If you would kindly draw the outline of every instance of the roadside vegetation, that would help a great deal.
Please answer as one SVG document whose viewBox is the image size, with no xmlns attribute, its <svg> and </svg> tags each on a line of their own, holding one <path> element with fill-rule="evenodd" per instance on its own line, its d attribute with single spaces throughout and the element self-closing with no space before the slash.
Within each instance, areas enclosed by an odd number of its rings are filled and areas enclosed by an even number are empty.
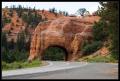
<svg viewBox="0 0 120 81">
<path fill-rule="evenodd" d="M 94 36 L 93 40 L 91 44 L 88 44 L 88 42 L 86 42 L 83 44 L 82 51 L 85 56 L 85 57 L 80 58 L 84 61 L 93 62 L 118 62 L 119 56 L 119 26 L 118 19 L 119 15 L 118 17 L 119 10 L 118 6 L 119 6 L 117 1 L 112 1 L 108 2 L 99 2 L 102 7 L 98 7 L 98 11 L 97 9 L 96 14 L 97 15 L 101 17 L 100 21 L 94 24 L 93 29 L 93 36 Z M 103 46 L 109 49 L 110 53 L 110 54 L 106 56 L 101 56 L 99 53 L 97 56 L 93 57 L 92 54 L 101 48 Z M 86 56 L 87 55 L 89 56 Z"/>
<path fill-rule="evenodd" d="M 91 62 L 98 63 L 102 62 L 107 63 L 118 63 L 118 59 L 117 61 L 115 58 L 114 59 L 110 53 L 109 55 L 105 56 L 98 55 L 94 56 L 93 55 L 85 56 L 79 59 L 78 60 L 78 61 L 83 62 L 88 62 L 93 63 Z"/>
<path fill-rule="evenodd" d="M 33 61 L 32 63 L 28 63 L 27 61 L 29 54 L 29 52 L 30 42 L 26 42 L 25 39 L 25 33 L 23 33 L 23 32 L 19 34 L 16 44 L 14 41 L 15 40 L 13 40 L 9 42 L 7 40 L 7 36 L 5 35 L 8 35 L 4 32 L 2 32 L 1 40 L 2 42 L 1 52 L 2 62 L 2 70 L 7 70 L 18 69 L 31 67 L 40 66 L 42 65 L 42 61 L 38 60 L 38 59 Z"/>
<path fill-rule="evenodd" d="M 103 39 L 107 39 L 106 40 L 104 40 L 108 42 L 108 46 L 106 47 L 108 47 L 110 52 L 111 52 L 112 57 L 116 59 L 117 61 L 119 58 L 119 18 L 118 20 L 119 14 L 119 5 L 117 1 L 111 1 L 109 2 L 100 2 L 101 6 L 102 6 L 101 9 L 100 8 L 97 12 L 100 17 L 101 15 L 101 21 L 105 22 L 106 24 L 103 30 L 103 32 L 107 32 L 108 34 L 106 38 Z"/>
<path fill-rule="evenodd" d="M 2 61 L 2 70 L 12 70 L 17 69 L 28 68 L 35 67 L 42 66 L 42 62 L 37 59 L 35 60 L 34 60 L 30 63 L 27 61 L 21 62 L 23 61 L 15 61 L 11 63 L 8 63 L 4 61 Z"/>
</svg>

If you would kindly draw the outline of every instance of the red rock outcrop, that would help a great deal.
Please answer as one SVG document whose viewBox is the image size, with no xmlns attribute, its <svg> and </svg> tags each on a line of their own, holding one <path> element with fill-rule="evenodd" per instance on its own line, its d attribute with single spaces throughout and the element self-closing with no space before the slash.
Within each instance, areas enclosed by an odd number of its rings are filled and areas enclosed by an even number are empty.
<svg viewBox="0 0 120 81">
<path fill-rule="evenodd" d="M 92 40 L 92 26 L 94 22 L 99 20 L 101 18 L 97 16 L 92 16 L 92 17 L 80 19 L 75 17 L 62 17 L 54 20 L 50 20 L 46 22 L 42 23 L 39 24 L 36 28 L 34 32 L 34 34 L 32 38 L 30 50 L 30 54 L 28 60 L 31 61 L 35 58 L 37 57 L 41 57 L 39 58 L 41 59 L 43 55 L 45 50 L 50 46 L 58 46 L 62 47 L 66 49 L 68 53 L 67 55 L 67 59 L 65 60 L 73 61 L 77 59 L 79 57 L 80 47 L 82 44 L 84 40 Z"/>
<path fill-rule="evenodd" d="M 108 48 L 104 47 L 103 46 L 100 50 L 100 54 L 101 56 L 105 56 L 109 54 L 109 52 Z"/>
<path fill-rule="evenodd" d="M 19 33 L 24 30 L 25 30 L 26 24 L 27 23 L 23 22 L 21 18 L 19 18 L 16 12 L 17 11 L 13 11 L 13 14 L 11 18 L 10 16 L 11 22 L 5 25 L 2 29 L 3 33 L 5 31 L 9 32 L 7 36 L 7 40 L 9 41 L 14 40 L 15 43 L 17 41 L 17 37 L 18 33 Z"/>
<path fill-rule="evenodd" d="M 20 32 L 25 30 L 26 29 L 29 34 L 32 34 L 34 30 L 35 29 L 27 26 L 28 23 L 23 21 L 22 17 L 19 17 L 17 11 L 16 10 L 12 10 L 13 14 L 12 12 L 12 15 L 9 8 L 3 8 L 2 11 L 2 17 L 3 17 L 7 18 L 11 20 L 10 23 L 5 24 L 3 28 L 2 29 L 3 32 L 9 32 L 7 36 L 7 40 L 9 41 L 14 40 L 15 43 L 17 41 L 18 33 L 20 33 Z M 37 14 L 41 15 L 43 20 L 46 18 L 47 20 L 51 20 L 55 19 L 59 17 L 63 17 L 64 16 L 59 14 L 55 15 L 55 14 L 50 12 L 46 10 L 37 10 L 34 12 L 37 12 Z M 25 12 L 21 12 L 23 13 L 27 13 L 27 11 L 23 11 Z M 4 23 L 3 21 L 2 23 Z"/>
</svg>

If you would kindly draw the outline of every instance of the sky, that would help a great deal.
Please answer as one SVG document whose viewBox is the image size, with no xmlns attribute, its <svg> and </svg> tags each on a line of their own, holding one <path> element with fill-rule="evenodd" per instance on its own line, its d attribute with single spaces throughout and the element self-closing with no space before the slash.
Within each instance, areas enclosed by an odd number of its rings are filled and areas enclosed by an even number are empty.
<svg viewBox="0 0 120 81">
<path fill-rule="evenodd" d="M 34 8 L 35 7 L 37 9 L 42 9 L 49 10 L 49 8 L 51 8 L 55 7 L 57 11 L 61 10 L 62 11 L 66 11 L 70 14 L 75 14 L 76 11 L 80 8 L 86 8 L 86 10 L 87 10 L 91 13 L 92 13 L 98 9 L 98 6 L 100 6 L 99 2 L 2 2 L 2 8 L 4 8 L 6 6 L 11 7 L 13 5 L 17 6 L 20 5 L 25 7 L 29 7 Z"/>
</svg>

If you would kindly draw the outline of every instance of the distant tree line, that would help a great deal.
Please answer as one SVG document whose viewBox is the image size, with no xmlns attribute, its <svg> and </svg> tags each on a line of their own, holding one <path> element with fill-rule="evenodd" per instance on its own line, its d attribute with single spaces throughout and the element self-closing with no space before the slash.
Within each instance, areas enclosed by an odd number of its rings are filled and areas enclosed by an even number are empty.
<svg viewBox="0 0 120 81">
<path fill-rule="evenodd" d="M 61 14 L 65 16 L 68 16 L 69 15 L 67 11 L 61 11 L 60 9 L 58 13 L 57 10 L 55 8 L 51 8 L 50 7 L 49 12 L 56 14 L 54 15 Z"/>
</svg>

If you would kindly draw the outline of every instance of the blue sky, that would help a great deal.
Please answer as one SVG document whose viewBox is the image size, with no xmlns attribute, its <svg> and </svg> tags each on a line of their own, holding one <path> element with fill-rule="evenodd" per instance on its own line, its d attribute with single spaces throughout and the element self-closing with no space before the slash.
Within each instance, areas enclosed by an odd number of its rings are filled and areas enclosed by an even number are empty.
<svg viewBox="0 0 120 81">
<path fill-rule="evenodd" d="M 57 11 L 61 10 L 62 11 L 66 11 L 70 14 L 74 14 L 79 8 L 85 8 L 91 13 L 97 10 L 99 8 L 97 7 L 101 5 L 97 2 L 2 2 L 2 8 L 4 8 L 6 6 L 11 7 L 9 6 L 15 5 L 16 6 L 21 5 L 25 7 L 29 7 L 33 8 L 35 6 L 36 9 L 42 9 L 49 10 L 49 8 L 52 8 L 54 7 L 58 10 Z"/>
</svg>

